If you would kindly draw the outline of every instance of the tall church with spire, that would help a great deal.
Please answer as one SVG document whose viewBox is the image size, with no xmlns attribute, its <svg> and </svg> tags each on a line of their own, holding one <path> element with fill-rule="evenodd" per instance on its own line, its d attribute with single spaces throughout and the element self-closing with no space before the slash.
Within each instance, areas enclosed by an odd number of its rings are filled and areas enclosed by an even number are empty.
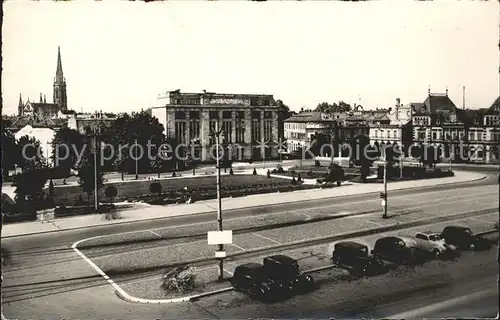
<svg viewBox="0 0 500 320">
<path fill-rule="evenodd" d="M 28 116 L 34 120 L 32 121 L 41 121 L 48 118 L 56 118 L 60 112 L 68 111 L 67 93 L 66 86 L 66 81 L 63 72 L 60 47 L 58 47 L 57 66 L 53 86 L 53 103 L 47 103 L 45 94 L 40 93 L 40 97 L 39 102 L 31 102 L 29 98 L 26 102 L 23 102 L 22 96 L 19 97 L 18 110 L 18 116 L 23 117 Z"/>
</svg>

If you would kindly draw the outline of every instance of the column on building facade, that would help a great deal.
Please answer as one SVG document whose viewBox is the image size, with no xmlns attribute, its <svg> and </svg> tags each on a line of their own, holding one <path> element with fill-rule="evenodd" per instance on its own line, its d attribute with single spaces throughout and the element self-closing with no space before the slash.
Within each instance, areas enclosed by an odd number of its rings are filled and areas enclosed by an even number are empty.
<svg viewBox="0 0 500 320">
<path fill-rule="evenodd" d="M 176 137 L 175 136 L 175 110 L 167 108 L 166 115 L 167 120 L 166 121 L 166 136 L 174 138 L 172 137 L 178 138 Z"/>
<path fill-rule="evenodd" d="M 271 122 L 272 127 L 271 134 L 272 146 L 271 156 L 274 157 L 278 157 L 279 155 L 278 153 L 281 146 L 280 144 L 276 145 L 278 143 L 283 142 L 283 137 L 279 137 L 278 113 L 276 110 L 272 110 L 272 124 Z"/>
<path fill-rule="evenodd" d="M 190 139 L 191 141 L 190 132 L 190 125 L 191 127 L 190 118 L 190 112 L 185 110 L 185 134 L 184 132 L 185 137 L 185 141 L 186 145 L 190 145 Z"/>
<path fill-rule="evenodd" d="M 232 110 L 234 111 L 231 111 L 231 137 L 230 141 L 234 144 L 236 143 L 236 127 L 237 123 L 236 116 L 236 111 Z"/>
<path fill-rule="evenodd" d="M 210 159 L 210 125 L 209 110 L 207 109 L 201 108 L 200 111 L 200 143 L 202 147 L 201 155 L 202 159 L 202 161 L 206 161 Z"/>
<path fill-rule="evenodd" d="M 248 107 L 244 112 L 244 127 L 245 125 L 244 140 L 246 146 L 244 150 L 244 158 L 247 159 L 251 159 L 252 157 L 252 126 L 252 119 L 251 117 L 252 113 L 252 109 Z"/>
<path fill-rule="evenodd" d="M 260 110 L 259 128 L 260 130 L 260 140 L 262 144 L 267 145 L 267 143 L 265 135 L 265 123 L 264 110 Z M 265 147 L 263 151 L 262 147 L 260 151 L 261 153 L 261 157 L 265 157 L 266 148 Z"/>
</svg>

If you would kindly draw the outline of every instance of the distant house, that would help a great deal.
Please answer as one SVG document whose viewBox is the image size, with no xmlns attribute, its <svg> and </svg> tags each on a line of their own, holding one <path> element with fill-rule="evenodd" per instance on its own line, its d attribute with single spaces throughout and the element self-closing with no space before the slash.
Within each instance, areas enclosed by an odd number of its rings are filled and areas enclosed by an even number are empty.
<svg viewBox="0 0 500 320">
<path fill-rule="evenodd" d="M 287 147 L 289 152 L 294 152 L 303 148 L 310 147 L 311 143 L 314 139 L 314 136 L 320 133 L 329 135 L 333 132 L 336 122 L 333 118 L 325 113 L 319 112 L 301 112 L 289 118 L 284 121 L 284 135 L 287 142 Z"/>
</svg>

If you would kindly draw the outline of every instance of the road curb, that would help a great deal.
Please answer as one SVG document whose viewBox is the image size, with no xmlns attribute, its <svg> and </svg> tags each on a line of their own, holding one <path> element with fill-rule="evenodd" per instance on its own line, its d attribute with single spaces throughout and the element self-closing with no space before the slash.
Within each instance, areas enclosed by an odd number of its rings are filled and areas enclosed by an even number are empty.
<svg viewBox="0 0 500 320">
<path fill-rule="evenodd" d="M 93 228 L 100 228 L 105 227 L 111 225 L 120 225 L 129 224 L 140 223 L 144 221 L 153 221 L 184 216 L 200 214 L 205 214 L 214 210 L 211 211 L 192 213 L 181 214 L 169 217 L 167 216 L 131 221 L 120 221 L 112 223 L 96 225 L 78 227 L 74 227 L 56 230 L 44 231 L 36 232 L 14 235 L 2 236 L 1 239 L 5 239 L 17 237 L 31 236 L 35 235 L 46 234 L 64 231 L 69 231 Z M 444 183 L 425 186 L 408 187 L 390 190 L 391 191 L 396 191 L 407 190 L 430 187 L 452 185 L 456 184 L 469 183 L 480 181 L 486 179 L 488 175 L 482 175 L 482 177 L 470 180 L 455 182 Z M 363 192 L 355 194 L 347 195 L 341 195 L 331 196 L 308 200 L 315 200 L 332 199 L 345 196 L 351 196 L 368 194 L 372 194 L 379 193 L 376 191 L 370 191 L 368 192 Z M 290 201 L 281 203 L 276 203 L 279 204 L 292 203 L 301 201 L 303 200 L 298 200 L 294 201 Z M 257 205 L 255 206 L 248 206 L 244 208 L 257 208 L 263 205 Z M 238 210 L 243 208 L 229 209 L 232 210 Z M 262 195 L 268 195 L 269 193 Z"/>
<path fill-rule="evenodd" d="M 399 230 L 419 226 L 426 223 L 440 222 L 458 218 L 464 216 L 470 215 L 470 212 L 466 211 L 450 216 L 441 217 L 430 219 L 420 219 L 404 223 L 396 223 L 380 227 L 369 228 L 333 235 L 324 236 L 311 239 L 294 241 L 289 243 L 262 247 L 240 253 L 237 253 L 227 256 L 226 261 L 231 261 L 243 255 L 254 254 L 258 255 L 265 254 L 266 250 L 291 249 L 295 246 L 300 245 L 315 245 L 319 242 L 343 240 L 353 238 L 381 233 L 389 231 Z M 77 247 L 80 243 L 96 237 L 79 240 L 70 247 L 108 282 L 115 290 L 118 297 L 127 302 L 147 304 L 163 304 L 193 301 L 202 297 L 213 295 L 231 290 L 234 288 L 225 288 L 196 295 L 170 299 L 144 299 L 131 296 L 120 287 L 93 262 L 82 253 Z M 202 258 L 191 260 L 178 263 L 184 265 L 210 261 L 214 259 Z M 480 212 L 495 210 L 495 208 L 480 210 Z M 323 266 L 318 269 L 329 268 L 333 266 Z M 313 269 L 305 272 L 314 272 L 319 270 Z M 498 231 L 499 230 L 489 230 L 486 232 Z"/>
<path fill-rule="evenodd" d="M 119 298 L 127 302 L 136 303 L 153 303 L 162 304 L 182 302 L 190 302 L 195 301 L 202 298 L 227 292 L 235 290 L 233 286 L 220 289 L 206 292 L 200 294 L 177 298 L 157 300 L 152 300 L 137 298 L 132 296 L 128 294 L 122 290 L 117 290 L 115 291 Z M 335 263 L 334 264 L 327 265 L 311 269 L 302 271 L 303 274 L 309 274 L 325 270 L 331 269 L 336 267 Z M 500 231 L 497 229 L 491 229 L 483 232 L 475 233 L 475 235 L 484 235 L 494 233 Z M 363 229 L 367 231 L 375 228 L 369 229 Z M 385 228 L 383 227 L 379 227 L 378 229 Z"/>
</svg>

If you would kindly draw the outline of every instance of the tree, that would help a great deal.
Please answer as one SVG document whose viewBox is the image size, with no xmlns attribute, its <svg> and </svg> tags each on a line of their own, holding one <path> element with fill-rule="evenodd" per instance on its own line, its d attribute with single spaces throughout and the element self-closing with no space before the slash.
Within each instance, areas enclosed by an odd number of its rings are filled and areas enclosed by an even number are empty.
<svg viewBox="0 0 500 320">
<path fill-rule="evenodd" d="M 48 174 L 46 168 L 38 167 L 40 168 L 29 168 L 25 170 L 20 174 L 16 175 L 13 184 L 15 188 L 15 201 L 26 208 L 35 210 L 41 208 L 44 198 L 44 194 L 43 189 L 47 181 Z"/>
<path fill-rule="evenodd" d="M 336 182 L 339 187 L 341 185 L 341 181 L 345 179 L 345 174 L 343 169 L 338 164 L 334 163 L 332 163 L 329 167 L 330 172 L 326 174 L 325 180 L 328 182 Z"/>
<path fill-rule="evenodd" d="M 43 158 L 43 151 L 40 145 L 40 141 L 34 137 L 30 137 L 26 135 L 20 138 L 17 143 L 17 150 L 19 151 L 16 155 L 16 163 L 23 171 L 37 168 L 44 167 L 47 160 Z"/>
<path fill-rule="evenodd" d="M 315 110 L 316 111 L 325 113 L 329 114 L 336 113 L 350 112 L 352 110 L 351 106 L 343 101 L 339 101 L 338 103 L 328 104 L 330 103 L 324 102 L 319 103 Z"/>
<path fill-rule="evenodd" d="M 113 186 L 108 186 L 107 188 L 106 186 L 105 193 L 106 197 L 108 197 L 111 201 L 111 199 L 116 197 L 118 193 L 117 188 Z"/>
<path fill-rule="evenodd" d="M 370 173 L 370 168 L 374 161 L 378 156 L 378 152 L 376 148 L 370 145 L 370 141 L 368 137 L 364 135 L 357 135 L 353 140 L 351 144 L 352 152 L 351 156 L 351 160 L 356 166 L 360 166 L 360 172 L 362 181 L 365 182 Z"/>
<path fill-rule="evenodd" d="M 136 143 L 142 147 L 144 153 L 142 157 L 139 151 L 138 156 L 138 168 L 139 172 L 150 172 L 150 160 L 148 156 L 148 144 L 154 148 L 151 148 L 151 155 L 157 154 L 157 148 L 165 141 L 164 128 L 157 118 L 153 117 L 146 111 L 141 111 L 131 115 L 125 114 L 116 119 L 111 127 L 107 128 L 102 134 L 108 138 L 116 151 L 113 161 L 113 165 L 116 170 L 121 172 L 125 171 L 130 172 L 135 172 L 135 159 L 130 157 L 130 148 L 123 148 L 123 146 L 132 146 Z M 122 151 L 118 152 L 121 146 Z"/>
<path fill-rule="evenodd" d="M 99 165 L 99 157 L 97 157 L 97 163 L 95 163 L 94 156 L 92 153 L 85 153 L 82 158 L 80 164 L 78 168 L 78 174 L 79 180 L 78 182 L 83 191 L 87 194 L 87 202 L 90 206 L 90 198 L 91 194 L 95 191 L 95 164 Z M 97 191 L 103 186 L 103 172 L 97 166 Z"/>
<path fill-rule="evenodd" d="M 423 164 L 435 170 L 435 165 L 441 161 L 438 151 L 435 146 L 430 145 L 426 145 L 424 148 L 423 159 Z"/>
<path fill-rule="evenodd" d="M 151 184 L 149 188 L 150 192 L 156 194 L 160 195 L 162 191 L 162 186 L 159 182 L 155 182 Z"/>
<path fill-rule="evenodd" d="M 2 147 L 2 177 L 8 178 L 10 170 L 14 169 L 17 161 L 17 155 L 20 154 L 20 150 L 19 150 L 14 137 L 10 132 L 3 130 L 2 131 L 1 143 Z"/>
<path fill-rule="evenodd" d="M 52 141 L 52 148 L 53 152 L 52 157 L 53 163 L 63 170 L 69 172 L 70 169 L 76 169 L 78 159 L 78 155 L 84 150 L 85 142 L 84 137 L 76 130 L 64 127 L 57 131 Z"/>
</svg>

